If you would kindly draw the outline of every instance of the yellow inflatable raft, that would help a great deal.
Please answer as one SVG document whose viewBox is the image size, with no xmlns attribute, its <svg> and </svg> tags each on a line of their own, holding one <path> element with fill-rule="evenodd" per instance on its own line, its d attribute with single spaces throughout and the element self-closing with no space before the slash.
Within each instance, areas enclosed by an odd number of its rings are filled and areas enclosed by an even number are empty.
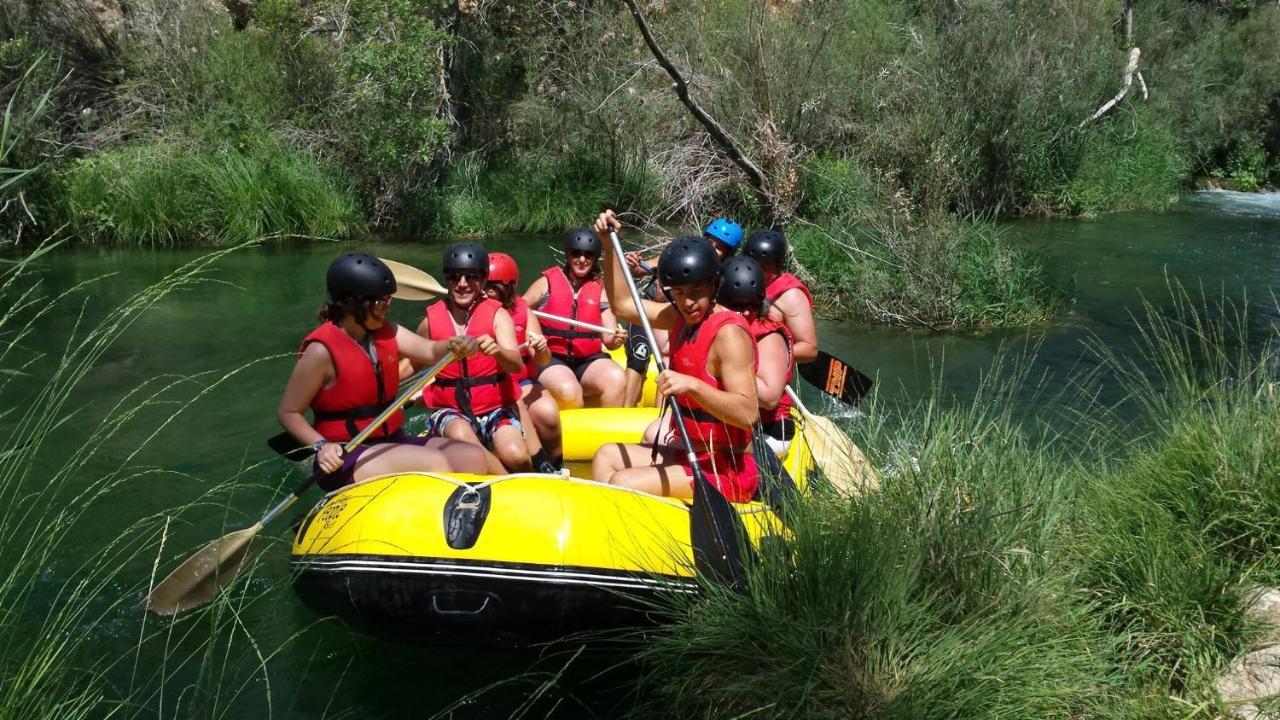
<svg viewBox="0 0 1280 720">
<path fill-rule="evenodd" d="M 644 428 L 658 414 L 655 408 L 574 410 L 562 413 L 567 463 L 577 476 L 526 474 L 489 477 L 421 473 L 386 476 L 328 494 L 309 512 L 297 530 L 292 550 L 297 591 L 306 603 L 320 612 L 339 615 L 364 630 L 405 640 L 446 635 L 504 641 L 554 638 L 573 631 L 643 623 L 644 600 L 657 594 L 695 592 L 689 503 L 602 484 L 586 478 L 591 454 L 605 442 L 638 441 Z M 752 544 L 785 531 L 771 508 L 757 502 L 734 505 Z M 804 487 L 810 461 L 807 447 L 798 433 L 784 464 L 800 488 Z"/>
</svg>

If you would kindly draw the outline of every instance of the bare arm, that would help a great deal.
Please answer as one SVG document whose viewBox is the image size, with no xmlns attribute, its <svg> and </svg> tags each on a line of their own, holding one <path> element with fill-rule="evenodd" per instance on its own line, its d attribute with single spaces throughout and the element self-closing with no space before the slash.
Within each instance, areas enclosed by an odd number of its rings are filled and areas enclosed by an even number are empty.
<svg viewBox="0 0 1280 720">
<path fill-rule="evenodd" d="M 524 293 L 523 298 L 531 309 L 539 309 L 545 305 L 545 301 L 549 288 L 548 280 L 543 276 L 539 276 Z"/>
<path fill-rule="evenodd" d="M 299 442 L 309 445 L 323 439 L 322 435 L 311 426 L 304 413 L 317 393 L 334 378 L 333 362 L 327 350 L 320 342 L 312 342 L 305 349 L 297 361 L 285 389 L 277 410 L 277 418 L 282 427 Z"/>
<path fill-rule="evenodd" d="M 785 390 L 787 376 L 791 366 L 791 355 L 788 349 L 786 340 L 781 333 L 775 332 L 764 337 L 757 343 L 758 365 L 756 372 L 756 387 L 759 405 L 766 410 L 772 410 L 777 407 Z"/>
<path fill-rule="evenodd" d="M 596 221 L 595 230 L 603 245 L 602 263 L 604 270 L 604 283 L 611 310 L 616 317 L 632 322 L 639 322 L 639 314 L 631 296 L 627 280 L 614 256 L 611 239 L 608 234 L 611 230 L 615 232 L 621 230 L 621 225 L 611 210 L 606 210 Z M 674 327 L 679 317 L 678 312 L 673 305 L 645 300 L 641 300 L 644 311 L 652 327 L 656 329 L 670 330 Z"/>
<path fill-rule="evenodd" d="M 530 348 L 534 350 L 535 363 L 541 368 L 551 362 L 551 354 L 547 345 L 539 321 L 530 311 L 527 315 L 526 338 Z"/>
<path fill-rule="evenodd" d="M 447 355 L 456 345 L 457 338 L 452 338 L 448 340 L 428 340 L 429 324 L 425 316 L 419 326 L 417 334 L 402 326 L 398 326 L 396 338 L 401 355 L 410 359 L 416 368 L 433 364 Z"/>
<path fill-rule="evenodd" d="M 794 343 L 793 350 L 796 362 L 808 362 L 816 359 L 818 352 L 818 342 L 812 310 L 806 297 L 800 289 L 794 288 L 784 293 L 774 301 L 774 307 L 783 314 L 781 319 L 792 333 Z"/>
<path fill-rule="evenodd" d="M 514 323 L 508 311 L 500 308 L 496 311 L 493 321 L 494 338 L 499 348 L 494 356 L 501 370 L 507 373 L 518 373 L 523 365 L 523 359 L 515 336 Z"/>
</svg>

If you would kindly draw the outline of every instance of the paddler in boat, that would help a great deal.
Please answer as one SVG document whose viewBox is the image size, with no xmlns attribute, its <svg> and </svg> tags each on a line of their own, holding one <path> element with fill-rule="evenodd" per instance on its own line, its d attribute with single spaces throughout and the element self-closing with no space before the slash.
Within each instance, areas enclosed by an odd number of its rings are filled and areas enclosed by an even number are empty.
<svg viewBox="0 0 1280 720">
<path fill-rule="evenodd" d="M 607 335 L 547 319 L 542 320 L 542 328 L 552 355 L 552 363 L 541 371 L 537 379 L 558 401 L 561 409 L 583 408 L 586 398 L 596 398 L 600 407 L 620 407 L 623 401 L 624 371 L 602 349 L 616 349 L 626 341 L 627 331 L 617 324 L 604 296 L 600 275 L 601 242 L 590 228 L 578 228 L 567 232 L 564 263 L 545 270 L 525 292 L 524 298 L 532 309 L 600 326 L 616 328 Z"/>
<path fill-rule="evenodd" d="M 755 372 L 755 349 L 747 322 L 738 314 L 716 305 L 720 261 L 712 245 L 703 238 L 680 238 L 668 245 L 658 259 L 657 278 L 670 304 L 642 300 L 643 308 L 636 309 L 609 242 L 604 243 L 605 284 L 611 305 L 622 320 L 637 321 L 642 310 L 653 326 L 670 332 L 671 366 L 659 375 L 658 390 L 664 396 L 674 396 L 683 411 L 684 427 L 704 475 L 732 501 L 743 502 L 751 499 L 758 484 L 758 472 L 751 450 L 751 428 L 759 419 Z M 611 444 L 601 447 L 593 459 L 593 478 L 654 494 L 685 498 L 693 497 L 693 476 L 678 435 L 650 444 Z M 594 228 L 602 240 L 622 228 L 611 210 L 600 214 Z"/>
<path fill-rule="evenodd" d="M 626 371 L 624 405 L 630 407 L 638 405 L 643 393 L 643 384 L 646 377 L 650 354 L 656 350 L 648 347 L 648 342 L 642 332 L 631 332 L 628 338 L 626 350 Z M 743 232 L 739 224 L 725 217 L 720 217 L 707 224 L 702 236 L 711 243 L 722 262 L 733 256 L 743 239 Z M 660 300 L 656 280 L 653 276 L 658 258 L 654 256 L 645 261 L 639 251 L 625 254 L 629 270 L 635 278 L 649 280 L 643 288 L 643 296 L 650 300 Z M 669 349 L 665 332 L 655 330 L 655 339 L 662 347 L 655 349 L 665 357 Z"/>
<path fill-rule="evenodd" d="M 757 351 L 756 388 L 760 412 L 760 426 L 770 450 L 780 457 L 786 454 L 796 430 L 794 420 L 790 417 L 791 401 L 785 390 L 794 372 L 793 341 L 787 325 L 767 315 L 765 303 L 766 276 L 754 258 L 739 256 L 728 260 L 721 266 L 721 284 L 717 299 L 718 304 L 741 315 L 748 323 Z"/>
<path fill-rule="evenodd" d="M 788 245 L 784 234 L 774 230 L 761 230 L 751 235 L 743 244 L 742 255 L 755 259 L 763 270 L 766 284 L 765 297 L 769 316 L 785 324 L 794 339 L 793 351 L 797 363 L 806 363 L 816 359 L 818 352 L 818 341 L 813 316 L 813 295 L 804 283 L 794 275 L 783 271 Z"/>
<path fill-rule="evenodd" d="M 532 469 L 531 457 L 526 443 L 517 405 L 520 393 L 516 377 L 524 365 L 511 316 L 498 301 L 486 297 L 484 287 L 490 266 L 488 252 L 475 242 L 460 242 L 446 250 L 442 268 L 449 295 L 427 307 L 417 331 L 419 335 L 435 340 L 461 334 L 476 338 L 478 353 L 447 365 L 424 393 L 424 403 L 432 409 L 427 422 L 427 435 L 471 443 L 491 450 L 508 472 L 526 472 Z"/>
<path fill-rule="evenodd" d="M 489 252 L 489 273 L 485 286 L 485 293 L 488 298 L 498 301 L 511 316 L 515 332 L 515 339 L 524 361 L 522 369 L 514 375 L 520 389 L 519 407 L 523 425 L 533 427 L 535 432 L 525 432 L 526 443 L 535 469 L 540 472 L 556 473 L 562 453 L 561 448 L 559 409 L 556 400 L 536 381 L 540 370 L 551 362 L 551 354 L 537 318 L 530 312 L 526 301 L 517 292 L 519 277 L 518 266 L 510 255 L 500 252 Z"/>
<path fill-rule="evenodd" d="M 397 282 L 389 269 L 378 258 L 362 253 L 345 253 L 332 262 L 326 274 L 328 300 L 319 313 L 321 324 L 306 336 L 277 411 L 278 421 L 297 441 L 314 447 L 314 468 L 326 474 L 316 482 L 328 491 L 384 474 L 418 471 L 451 472 L 484 472 L 490 468 L 483 449 L 452 440 L 416 438 L 403 434 L 403 412 L 396 412 L 361 446 L 344 455 L 343 444 L 367 426 L 397 395 L 401 357 L 424 365 L 432 364 L 450 352 L 469 355 L 477 350 L 476 341 L 453 334 L 431 342 L 386 319 Z M 310 406 L 315 422 L 308 422 L 303 412 Z"/>
</svg>

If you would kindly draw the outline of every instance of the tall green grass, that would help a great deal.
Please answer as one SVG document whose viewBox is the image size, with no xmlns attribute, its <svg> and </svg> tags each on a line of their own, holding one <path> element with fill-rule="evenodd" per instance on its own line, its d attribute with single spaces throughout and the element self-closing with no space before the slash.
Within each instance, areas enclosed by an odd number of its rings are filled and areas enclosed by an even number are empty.
<svg viewBox="0 0 1280 720">
<path fill-rule="evenodd" d="M 101 516 L 111 508 L 147 506 L 138 500 L 159 482 L 192 482 L 183 473 L 139 464 L 143 453 L 190 404 L 234 378 L 238 371 L 159 376 L 132 388 L 120 388 L 109 408 L 85 409 L 84 394 L 104 356 L 136 322 L 172 294 L 207 279 L 210 269 L 227 250 L 206 255 L 185 265 L 117 307 L 103 310 L 90 304 L 95 278 L 52 296 L 39 280 L 38 268 L 49 245 L 0 272 L 0 428 L 0 543 L 6 548 L 0 557 L 0 718 L 66 720 L 145 716 L 241 718 L 253 707 L 272 706 L 270 658 L 307 629 L 263 643 L 245 623 L 272 591 L 253 581 L 254 566 L 248 568 L 244 579 L 207 609 L 169 620 L 152 619 L 138 606 L 155 574 L 189 551 L 187 526 L 211 515 L 236 524 L 228 499 L 264 469 L 252 466 L 179 507 L 116 517 L 114 527 Z M 79 305 L 81 315 L 60 357 L 33 355 L 28 348 L 32 334 L 45 331 L 45 318 Z M 120 452 L 121 437 L 136 438 L 140 429 L 143 440 Z M 67 437 L 78 440 L 68 452 Z"/>
<path fill-rule="evenodd" d="M 1042 426 L 1015 421 L 1006 395 L 1022 378 L 996 373 L 972 405 L 946 410 L 930 402 L 889 420 L 875 411 L 856 435 L 885 477 L 880 491 L 845 503 L 816 497 L 800 509 L 789 546 L 764 552 L 744 595 L 710 587 L 705 598 L 670 608 L 676 623 L 640 650 L 652 702 L 685 717 L 1166 718 L 1223 716 L 1214 681 L 1233 660 L 1258 642 L 1260 629 L 1245 614 L 1251 587 L 1280 583 L 1280 447 L 1275 330 L 1250 339 L 1245 315 L 1179 296 L 1171 310 L 1154 311 L 1141 327 L 1140 351 L 1126 355 L 1096 347 L 1106 370 L 1126 383 L 1131 399 L 1122 409 L 1088 405 L 1072 415 L 1071 442 Z M 1063 397 L 1088 394 L 1083 387 L 1063 389 Z"/>
<path fill-rule="evenodd" d="M 192 147 L 182 143 L 161 142 L 123 148 L 76 161 L 63 175 L 63 206 L 70 233 L 88 241 L 139 244 L 207 243 L 234 244 L 273 234 L 342 237 L 358 231 L 363 225 L 358 204 L 339 174 L 306 153 L 266 135 L 237 146 Z"/>
</svg>

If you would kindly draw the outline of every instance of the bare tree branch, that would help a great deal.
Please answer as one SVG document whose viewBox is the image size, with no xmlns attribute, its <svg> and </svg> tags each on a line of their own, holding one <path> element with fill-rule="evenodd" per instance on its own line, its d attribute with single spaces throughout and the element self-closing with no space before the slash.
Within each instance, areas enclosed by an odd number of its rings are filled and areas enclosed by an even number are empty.
<svg viewBox="0 0 1280 720">
<path fill-rule="evenodd" d="M 745 174 L 757 197 L 767 218 L 772 222 L 775 203 L 772 195 L 768 190 L 764 175 L 758 167 L 741 152 L 737 144 L 725 129 L 690 96 L 686 80 L 670 61 L 657 43 L 635 0 L 623 0 L 629 9 L 648 47 L 658 62 L 673 80 L 673 87 L 679 99 L 734 164 Z"/>
<path fill-rule="evenodd" d="M 1117 95 L 1103 105 L 1091 116 L 1080 123 L 1079 128 L 1083 128 L 1087 124 L 1103 115 L 1123 99 L 1131 87 L 1136 74 L 1138 78 L 1142 89 L 1144 101 L 1147 97 L 1147 90 L 1145 82 L 1137 68 L 1140 55 L 1140 49 L 1135 47 L 1130 50 L 1129 57 L 1125 72 L 1123 85 Z"/>
</svg>

